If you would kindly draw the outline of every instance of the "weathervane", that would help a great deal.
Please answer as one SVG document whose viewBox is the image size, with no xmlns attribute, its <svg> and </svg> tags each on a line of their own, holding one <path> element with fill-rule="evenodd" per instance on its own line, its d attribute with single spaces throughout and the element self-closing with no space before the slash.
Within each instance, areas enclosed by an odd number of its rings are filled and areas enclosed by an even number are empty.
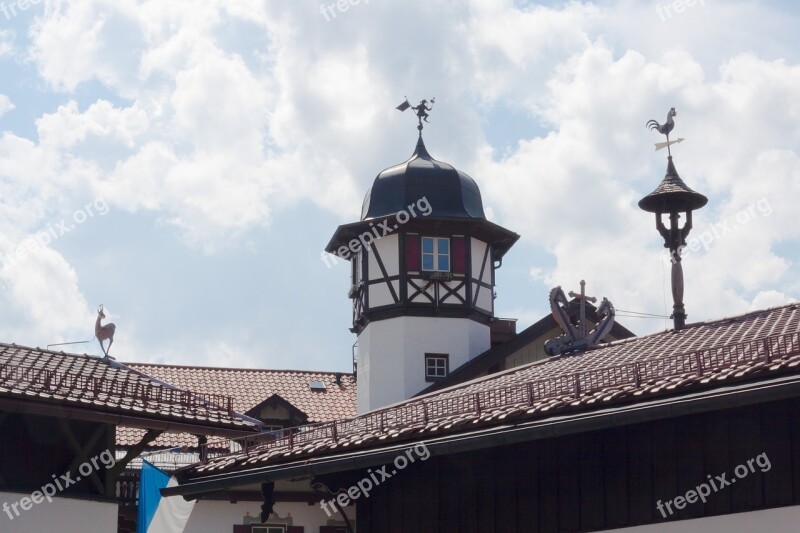
<svg viewBox="0 0 800 533">
<path fill-rule="evenodd" d="M 112 322 L 101 326 L 101 320 L 106 317 L 102 303 L 98 308 L 98 314 L 95 326 L 95 335 L 101 347 L 101 349 L 107 358 L 111 358 L 108 353 L 112 344 L 116 326 Z M 103 346 L 103 340 L 108 340 L 109 342 L 107 347 Z"/>
<path fill-rule="evenodd" d="M 669 146 L 682 141 L 682 137 L 674 141 L 669 141 L 669 134 L 674 127 L 675 107 L 669 110 L 666 123 L 662 125 L 654 120 L 647 121 L 646 126 L 667 136 L 667 143 L 656 143 L 656 150 L 667 147 L 669 152 L 667 171 L 665 177 L 656 189 L 639 201 L 638 205 L 644 211 L 655 213 L 657 229 L 664 240 L 664 247 L 669 249 L 672 266 L 671 281 L 673 300 L 673 310 L 672 317 L 675 331 L 679 331 L 684 327 L 687 316 L 683 302 L 684 286 L 681 252 L 686 245 L 686 238 L 692 228 L 692 211 L 705 206 L 708 200 L 705 196 L 692 190 L 682 181 L 674 165 Z M 667 229 L 662 220 L 662 214 L 668 214 L 670 225 Z M 680 213 L 684 213 L 686 222 L 680 227 Z"/>
<path fill-rule="evenodd" d="M 577 324 L 573 324 L 570 312 L 570 304 L 560 285 L 551 290 L 549 298 L 553 317 L 565 333 L 560 336 L 546 341 L 544 347 L 546 352 L 551 355 L 557 355 L 577 350 L 590 348 L 598 345 L 613 327 L 615 319 L 615 310 L 613 305 L 605 296 L 596 311 L 598 319 L 597 325 L 590 332 L 586 317 L 586 303 L 596 303 L 598 298 L 586 296 L 585 291 L 585 280 L 580 281 L 581 290 L 580 294 L 570 291 L 569 296 L 578 301 L 580 308 Z"/>
<path fill-rule="evenodd" d="M 396 109 L 402 112 L 410 108 L 415 111 L 419 122 L 417 128 L 421 133 L 423 126 L 423 120 L 427 123 L 429 123 L 428 116 L 429 116 L 427 112 L 432 110 L 432 106 L 428 108 L 428 101 L 423 98 L 417 106 L 411 106 L 406 96 L 404 102 L 397 106 Z M 434 104 L 436 99 L 431 97 L 430 104 Z"/>
<path fill-rule="evenodd" d="M 656 151 L 657 151 L 666 147 L 668 149 L 668 153 L 671 157 L 670 145 L 682 142 L 685 138 L 679 138 L 673 141 L 669 141 L 669 135 L 674 127 L 674 118 L 677 114 L 675 108 L 671 107 L 667 115 L 667 120 L 663 125 L 658 123 L 656 120 L 651 120 L 646 123 L 646 125 L 649 129 L 657 131 L 662 134 L 666 135 L 667 141 L 663 142 L 655 143 Z"/>
</svg>

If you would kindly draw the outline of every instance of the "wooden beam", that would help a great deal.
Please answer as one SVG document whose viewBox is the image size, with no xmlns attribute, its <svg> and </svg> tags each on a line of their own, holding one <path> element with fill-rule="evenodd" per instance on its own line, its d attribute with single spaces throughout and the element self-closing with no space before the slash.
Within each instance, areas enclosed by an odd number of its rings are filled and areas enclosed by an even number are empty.
<svg viewBox="0 0 800 533">
<path fill-rule="evenodd" d="M 88 463 L 89 457 L 88 458 L 89 451 L 93 448 L 100 438 L 106 431 L 106 425 L 99 425 L 84 446 L 81 445 L 73 433 L 71 428 L 64 419 L 58 417 L 58 422 L 65 437 L 76 455 L 68 469 L 69 473 L 74 471 L 84 462 Z M 89 478 L 95 486 L 99 493 L 105 495 L 106 493 L 106 488 L 104 484 L 93 467 Z"/>
<path fill-rule="evenodd" d="M 117 461 L 113 468 L 110 469 L 110 477 L 113 483 L 132 460 L 138 456 L 150 443 L 163 433 L 163 430 L 149 429 L 137 444 L 129 448 L 125 456 Z"/>
</svg>

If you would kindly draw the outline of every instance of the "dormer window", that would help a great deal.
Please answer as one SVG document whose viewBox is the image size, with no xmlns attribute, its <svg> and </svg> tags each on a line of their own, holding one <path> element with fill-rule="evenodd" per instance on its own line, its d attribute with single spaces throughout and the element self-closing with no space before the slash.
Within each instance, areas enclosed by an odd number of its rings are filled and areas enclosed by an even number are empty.
<svg viewBox="0 0 800 533">
<path fill-rule="evenodd" d="M 422 237 L 421 241 L 422 245 L 422 271 L 445 272 L 450 272 L 450 239 L 445 237 Z"/>
</svg>

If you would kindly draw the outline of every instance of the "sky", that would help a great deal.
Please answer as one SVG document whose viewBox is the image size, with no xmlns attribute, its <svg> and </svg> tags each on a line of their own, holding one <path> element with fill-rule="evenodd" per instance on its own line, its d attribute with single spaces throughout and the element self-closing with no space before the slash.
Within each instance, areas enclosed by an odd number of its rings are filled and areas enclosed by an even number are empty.
<svg viewBox="0 0 800 533">
<path fill-rule="evenodd" d="M 83 1 L 0 0 L 0 342 L 39 346 L 92 339 L 99 304 L 117 328 L 111 355 L 125 361 L 240 367 L 352 370 L 348 266 L 322 260 L 322 251 L 338 225 L 358 220 L 363 196 L 380 170 L 408 159 L 416 142 L 415 116 L 394 109 L 400 102 L 436 98 L 424 136 L 429 153 L 471 175 L 480 186 L 487 218 L 521 235 L 497 272 L 496 316 L 518 319 L 518 331 L 549 313 L 548 292 L 556 284 L 575 291 L 584 278 L 589 295 L 609 298 L 618 310 L 670 314 L 669 263 L 651 215 L 638 209 L 637 201 L 656 187 L 666 171 L 666 154 L 653 148 L 663 137 L 644 127 L 649 118 L 663 122 L 670 107 L 676 107 L 674 162 L 686 184 L 709 197 L 708 206 L 696 212 L 684 260 L 688 322 L 710 320 L 795 301 L 800 293 L 800 224 L 795 223 L 800 185 L 800 8 L 795 2 L 722 0 L 561 2 L 406 0 Z M 672 326 L 662 318 L 619 317 L 621 323 L 640 335 Z M 57 348 L 98 355 L 101 348 L 94 342 Z"/>
</svg>

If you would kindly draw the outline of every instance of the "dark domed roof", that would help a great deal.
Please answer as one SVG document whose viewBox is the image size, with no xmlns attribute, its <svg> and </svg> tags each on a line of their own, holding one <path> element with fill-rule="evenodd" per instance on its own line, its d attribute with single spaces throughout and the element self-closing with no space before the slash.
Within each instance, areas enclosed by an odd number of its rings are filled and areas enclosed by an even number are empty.
<svg viewBox="0 0 800 533">
<path fill-rule="evenodd" d="M 448 164 L 433 159 L 428 153 L 420 136 L 414 153 L 407 161 L 382 171 L 376 178 L 371 188 L 366 194 L 362 208 L 361 220 L 394 214 L 425 197 L 433 210 L 426 216 L 462 218 L 485 219 L 479 188 L 472 178 Z"/>
</svg>

